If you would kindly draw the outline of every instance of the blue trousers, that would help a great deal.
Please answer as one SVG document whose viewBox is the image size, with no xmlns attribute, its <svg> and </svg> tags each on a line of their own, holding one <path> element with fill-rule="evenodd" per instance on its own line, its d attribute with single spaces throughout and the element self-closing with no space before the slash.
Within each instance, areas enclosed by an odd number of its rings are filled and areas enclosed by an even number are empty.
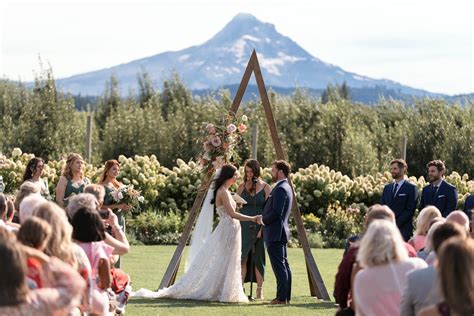
<svg viewBox="0 0 474 316">
<path fill-rule="evenodd" d="M 276 298 L 281 301 L 291 301 L 291 290 L 292 276 L 290 267 L 288 262 L 287 253 L 287 242 L 266 242 L 267 251 L 269 256 L 273 271 L 276 277 L 277 285 L 277 293 Z"/>
</svg>

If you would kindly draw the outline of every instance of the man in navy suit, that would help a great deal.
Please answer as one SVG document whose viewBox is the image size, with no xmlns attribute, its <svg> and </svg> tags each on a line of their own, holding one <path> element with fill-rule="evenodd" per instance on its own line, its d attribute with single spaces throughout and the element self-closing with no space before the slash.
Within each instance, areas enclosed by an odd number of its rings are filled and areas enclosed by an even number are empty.
<svg viewBox="0 0 474 316">
<path fill-rule="evenodd" d="M 439 209 L 443 217 L 447 217 L 451 212 L 455 210 L 457 206 L 458 194 L 455 187 L 444 180 L 444 177 L 446 169 L 442 160 L 433 160 L 427 164 L 430 184 L 424 187 L 422 193 L 419 210 L 429 205 L 433 205 Z"/>
<path fill-rule="evenodd" d="M 260 225 L 264 225 L 263 234 L 267 250 L 277 282 L 277 293 L 276 298 L 269 304 L 288 304 L 291 299 L 291 291 L 292 275 L 287 256 L 287 244 L 290 237 L 289 218 L 293 200 L 293 193 L 287 179 L 290 172 L 290 166 L 285 160 L 277 160 L 272 165 L 272 180 L 276 183 L 267 200 L 262 213 L 258 220 Z"/>
<path fill-rule="evenodd" d="M 387 205 L 394 213 L 397 225 L 405 241 L 407 241 L 411 238 L 413 231 L 412 219 L 416 208 L 416 203 L 418 192 L 416 186 L 408 182 L 408 181 L 405 177 L 408 167 L 406 163 L 403 159 L 395 159 L 390 162 L 390 172 L 394 181 L 384 187 L 380 203 L 383 205 Z"/>
</svg>

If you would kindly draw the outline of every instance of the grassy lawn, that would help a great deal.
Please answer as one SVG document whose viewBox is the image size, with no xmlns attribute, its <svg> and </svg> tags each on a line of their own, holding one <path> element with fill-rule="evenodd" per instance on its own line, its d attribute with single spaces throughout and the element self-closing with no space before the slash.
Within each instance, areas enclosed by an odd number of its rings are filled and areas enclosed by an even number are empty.
<svg viewBox="0 0 474 316">
<path fill-rule="evenodd" d="M 268 315 L 278 313 L 293 315 L 334 315 L 335 309 L 334 301 L 330 302 L 323 302 L 309 295 L 309 288 L 305 263 L 302 249 L 289 249 L 289 261 L 293 272 L 292 299 L 291 306 L 271 306 L 264 304 L 275 297 L 276 285 L 269 261 L 267 256 L 266 279 L 264 286 L 265 300 L 252 302 L 248 304 L 232 304 L 208 302 L 164 299 L 131 299 L 126 311 L 128 315 L 252 315 Z M 143 287 L 155 290 L 158 286 L 175 249 L 175 246 L 132 246 L 131 252 L 122 258 L 124 271 L 130 274 L 133 282 L 133 288 L 136 290 Z M 313 254 L 323 277 L 327 289 L 332 298 L 334 279 L 338 264 L 342 255 L 342 250 L 336 249 L 313 249 Z M 178 277 L 183 273 L 184 263 L 182 262 Z M 247 293 L 249 287 L 246 283 Z"/>
</svg>

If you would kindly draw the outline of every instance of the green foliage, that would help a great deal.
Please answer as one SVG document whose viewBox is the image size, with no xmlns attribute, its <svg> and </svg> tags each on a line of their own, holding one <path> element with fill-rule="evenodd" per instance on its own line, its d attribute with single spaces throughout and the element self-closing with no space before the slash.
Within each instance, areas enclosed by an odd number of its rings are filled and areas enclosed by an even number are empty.
<svg viewBox="0 0 474 316">
<path fill-rule="evenodd" d="M 363 225 L 363 216 L 366 213 L 357 207 L 344 209 L 337 205 L 333 206 L 332 205 L 328 208 L 320 228 L 325 247 L 330 248 L 343 248 L 348 237 L 358 234 L 362 231 Z"/>
<path fill-rule="evenodd" d="M 183 218 L 181 215 L 174 212 L 168 212 L 167 214 L 161 213 L 157 213 L 152 211 L 148 211 L 140 214 L 134 219 L 127 220 L 127 229 L 134 237 L 136 239 L 145 244 L 163 244 L 161 245 L 177 244 L 181 235 L 181 233 L 187 220 L 187 213 Z"/>
</svg>

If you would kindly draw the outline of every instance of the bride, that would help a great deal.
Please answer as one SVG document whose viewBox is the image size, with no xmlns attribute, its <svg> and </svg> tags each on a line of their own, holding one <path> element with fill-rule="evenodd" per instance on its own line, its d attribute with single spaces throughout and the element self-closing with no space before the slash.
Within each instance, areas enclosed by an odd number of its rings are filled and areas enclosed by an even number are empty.
<svg viewBox="0 0 474 316">
<path fill-rule="evenodd" d="M 249 302 L 243 291 L 241 275 L 241 226 L 239 221 L 256 221 L 257 216 L 247 216 L 236 212 L 236 205 L 228 188 L 235 183 L 238 175 L 236 167 L 227 163 L 221 168 L 220 173 L 214 181 L 214 195 L 211 202 L 220 218 L 219 224 L 205 242 L 190 263 L 186 273 L 174 285 L 154 292 L 143 288 L 131 295 L 135 297 L 187 299 L 226 302 Z"/>
</svg>

